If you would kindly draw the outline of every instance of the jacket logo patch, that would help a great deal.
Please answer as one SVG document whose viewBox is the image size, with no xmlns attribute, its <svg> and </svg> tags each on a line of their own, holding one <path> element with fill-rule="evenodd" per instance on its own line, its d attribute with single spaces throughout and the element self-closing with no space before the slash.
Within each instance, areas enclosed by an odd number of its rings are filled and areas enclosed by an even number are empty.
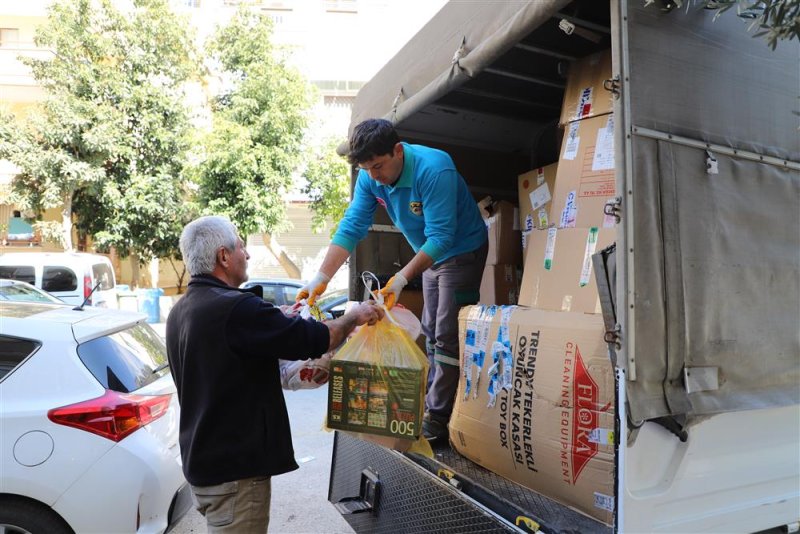
<svg viewBox="0 0 800 534">
<path fill-rule="evenodd" d="M 416 201 L 414 201 L 409 203 L 409 208 L 411 212 L 415 215 L 421 216 L 422 214 L 422 202 Z"/>
</svg>

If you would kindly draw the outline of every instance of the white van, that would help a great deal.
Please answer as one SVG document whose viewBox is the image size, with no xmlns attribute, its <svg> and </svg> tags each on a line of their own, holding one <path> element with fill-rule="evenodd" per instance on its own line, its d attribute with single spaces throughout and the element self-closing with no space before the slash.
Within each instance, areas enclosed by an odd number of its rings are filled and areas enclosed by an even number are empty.
<svg viewBox="0 0 800 534">
<path fill-rule="evenodd" d="M 0 254 L 0 278 L 20 280 L 31 284 L 71 304 L 79 305 L 89 298 L 86 304 L 99 307 L 118 308 L 116 282 L 113 267 L 108 257 L 102 255 L 86 253 L 60 253 L 17 252 Z"/>
</svg>

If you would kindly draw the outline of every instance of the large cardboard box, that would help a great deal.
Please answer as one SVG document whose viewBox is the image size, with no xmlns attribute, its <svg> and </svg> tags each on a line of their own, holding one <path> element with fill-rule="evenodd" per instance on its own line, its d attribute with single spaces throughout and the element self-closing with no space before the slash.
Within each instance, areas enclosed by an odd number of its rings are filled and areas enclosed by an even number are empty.
<svg viewBox="0 0 800 534">
<path fill-rule="evenodd" d="M 530 235 L 518 304 L 546 310 L 579 312 L 586 313 L 601 313 L 599 297 L 591 260 L 592 254 L 606 247 L 615 241 L 616 235 L 615 229 L 593 228 L 577 228 L 534 230 Z"/>
<path fill-rule="evenodd" d="M 516 265 L 501 264 L 499 265 L 485 265 L 480 287 L 480 303 L 500 305 L 517 304 L 520 283 L 519 279 L 518 268 Z"/>
<path fill-rule="evenodd" d="M 506 264 L 521 265 L 522 261 L 521 240 L 521 234 L 518 221 L 518 208 L 512 203 L 505 201 L 493 201 L 489 196 L 477 203 L 488 229 L 488 251 L 486 265 Z"/>
<path fill-rule="evenodd" d="M 570 65 L 559 124 L 564 125 L 572 121 L 588 118 L 613 112 L 613 94 L 604 88 L 604 81 L 612 78 L 612 63 L 610 50 L 606 50 L 575 61 Z"/>
<path fill-rule="evenodd" d="M 550 223 L 550 209 L 556 177 L 557 162 L 549 165 L 532 170 L 518 176 L 519 225 L 522 232 L 523 254 L 526 247 L 527 234 L 535 228 L 547 228 Z"/>
<path fill-rule="evenodd" d="M 603 214 L 605 203 L 615 197 L 614 121 L 613 113 L 570 123 L 566 129 L 558 164 L 550 217 L 557 227 L 571 227 L 588 228 L 593 226 L 604 227 L 613 227 L 615 223 L 614 217 Z"/>
<path fill-rule="evenodd" d="M 462 308 L 459 318 L 463 376 L 459 383 L 454 411 L 449 426 L 451 443 L 459 453 L 488 469 L 606 523 L 612 522 L 614 506 L 614 377 L 603 336 L 603 317 L 576 313 L 555 312 L 519 307 L 500 308 L 492 317 L 484 306 Z M 494 380 L 487 379 L 487 370 L 493 363 L 493 347 L 499 335 L 507 349 L 498 356 L 499 365 Z M 483 367 L 478 368 L 474 353 L 486 352 Z"/>
</svg>

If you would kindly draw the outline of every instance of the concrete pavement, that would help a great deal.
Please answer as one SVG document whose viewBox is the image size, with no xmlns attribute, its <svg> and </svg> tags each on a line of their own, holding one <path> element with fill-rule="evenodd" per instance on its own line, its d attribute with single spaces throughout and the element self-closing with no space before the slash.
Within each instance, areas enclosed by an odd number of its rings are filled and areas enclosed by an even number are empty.
<svg viewBox="0 0 800 534">
<path fill-rule="evenodd" d="M 323 425 L 327 402 L 327 385 L 314 390 L 284 392 L 290 420 L 296 459 L 301 468 L 290 473 L 274 477 L 272 481 L 272 491 L 270 533 L 292 533 L 315 534 L 319 533 L 348 534 L 355 532 L 327 500 L 333 440 L 333 433 L 324 430 Z M 176 534 L 206 533 L 205 519 L 193 509 L 170 532 Z M 151 325 L 160 335 L 164 335 L 164 322 Z"/>
</svg>

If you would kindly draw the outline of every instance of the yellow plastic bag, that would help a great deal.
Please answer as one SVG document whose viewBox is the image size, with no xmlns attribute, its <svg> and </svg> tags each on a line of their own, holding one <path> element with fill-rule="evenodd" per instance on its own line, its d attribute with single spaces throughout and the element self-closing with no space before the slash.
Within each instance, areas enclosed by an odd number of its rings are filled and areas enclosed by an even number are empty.
<svg viewBox="0 0 800 534">
<path fill-rule="evenodd" d="M 330 374 L 327 422 L 329 428 L 354 433 L 359 437 L 396 450 L 415 452 L 432 457 L 432 452 L 428 443 L 421 435 L 421 430 L 425 391 L 429 366 L 427 358 L 407 332 L 397 323 L 391 311 L 387 310 L 386 317 L 373 326 L 364 325 L 342 346 L 330 364 Z"/>
</svg>

